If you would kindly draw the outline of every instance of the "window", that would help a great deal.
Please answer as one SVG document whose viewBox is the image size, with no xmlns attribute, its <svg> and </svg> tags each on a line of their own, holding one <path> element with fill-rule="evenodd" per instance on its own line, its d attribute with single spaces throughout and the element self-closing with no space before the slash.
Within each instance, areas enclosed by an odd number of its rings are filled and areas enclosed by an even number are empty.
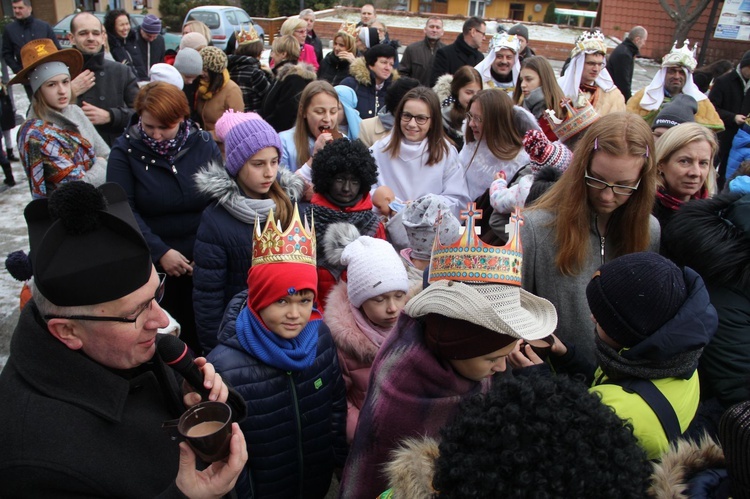
<svg viewBox="0 0 750 499">
<path fill-rule="evenodd" d="M 218 29 L 220 26 L 220 19 L 218 14 L 213 12 L 201 11 L 197 11 L 192 13 L 191 13 L 188 20 L 195 20 L 200 21 L 207 25 L 209 29 Z"/>
<path fill-rule="evenodd" d="M 227 20 L 231 25 L 236 26 L 239 24 L 236 16 L 235 11 L 233 11 L 227 10 L 225 13 Z"/>
<path fill-rule="evenodd" d="M 470 0 L 469 5 L 469 11 L 468 16 L 474 16 L 482 18 L 486 17 L 485 16 L 485 2 L 482 0 Z"/>
<path fill-rule="evenodd" d="M 509 19 L 518 20 L 522 21 L 524 18 L 524 13 L 525 5 L 522 3 L 511 3 L 509 13 Z"/>
<path fill-rule="evenodd" d="M 247 24 L 252 22 L 250 17 L 245 11 L 241 10 L 238 10 L 234 11 L 237 17 L 238 22 L 241 24 Z"/>
</svg>

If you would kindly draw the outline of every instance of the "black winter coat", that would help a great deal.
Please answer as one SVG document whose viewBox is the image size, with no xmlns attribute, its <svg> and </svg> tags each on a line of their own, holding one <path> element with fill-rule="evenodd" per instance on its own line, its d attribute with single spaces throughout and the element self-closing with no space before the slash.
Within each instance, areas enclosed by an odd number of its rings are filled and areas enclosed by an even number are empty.
<svg viewBox="0 0 750 499">
<path fill-rule="evenodd" d="M 155 64 L 164 62 L 166 50 L 165 45 L 165 39 L 161 34 L 156 37 L 152 43 L 142 38 L 140 28 L 136 32 L 136 41 L 141 55 L 144 62 L 145 74 L 147 80 L 149 79 L 150 67 Z"/>
<path fill-rule="evenodd" d="M 385 104 L 385 95 L 392 82 L 399 77 L 398 72 L 394 69 L 392 74 L 384 83 L 380 90 L 376 90 L 375 75 L 367 66 L 364 58 L 357 58 L 350 66 L 350 76 L 341 81 L 341 85 L 348 86 L 354 90 L 358 100 L 356 108 L 363 120 L 377 116 L 378 112 Z"/>
<path fill-rule="evenodd" d="M 607 69 L 611 76 L 613 81 L 625 98 L 626 102 L 632 95 L 631 89 L 634 66 L 634 57 L 639 54 L 639 49 L 632 40 L 626 38 L 623 42 L 616 47 L 610 55 L 607 65 Z"/>
<path fill-rule="evenodd" d="M 283 62 L 274 68 L 276 79 L 263 101 L 259 114 L 279 133 L 294 127 L 302 92 L 309 83 L 317 78 L 313 66 L 303 63 L 296 64 L 289 62 Z"/>
<path fill-rule="evenodd" d="M 731 149 L 733 139 L 739 128 L 734 119 L 735 115 L 740 114 L 747 115 L 750 111 L 750 96 L 746 96 L 744 90 L 744 83 L 734 67 L 731 71 L 715 79 L 708 97 L 725 125 L 725 130 L 718 133 L 720 170 L 723 178 L 728 156 Z"/>
<path fill-rule="evenodd" d="M 258 60 L 253 57 L 233 54 L 228 57 L 228 70 L 231 80 L 235 82 L 241 89 L 246 112 L 256 112 L 261 107 L 264 97 L 271 90 L 273 78 L 271 74 L 262 69 Z"/>
<path fill-rule="evenodd" d="M 317 61 L 319 65 L 322 64 L 323 58 L 323 49 L 321 40 L 313 30 L 309 31 L 306 37 L 305 43 L 313 46 Z"/>
<path fill-rule="evenodd" d="M 234 386 L 247 402 L 248 416 L 240 426 L 246 437 L 249 457 L 246 470 L 238 482 L 236 489 L 240 497 L 317 499 L 325 496 L 330 484 L 334 468 L 343 466 L 347 452 L 345 428 L 347 409 L 344 383 L 338 363 L 337 353 L 328 327 L 320 320 L 316 358 L 311 366 L 300 372 L 286 372 L 263 363 L 245 351 L 236 336 L 236 318 L 246 304 L 247 292 L 240 292 L 228 305 L 219 336 L 219 345 L 207 356 L 223 379 Z"/>
<path fill-rule="evenodd" d="M 329 82 L 335 86 L 340 84 L 343 80 L 349 76 L 350 63 L 346 60 L 338 58 L 333 52 L 329 52 L 324 58 L 320 65 L 318 73 L 318 79 L 324 80 Z"/>
<path fill-rule="evenodd" d="M 95 74 L 96 84 L 90 89 L 77 97 L 77 103 L 80 107 L 85 102 L 109 111 L 111 118 L 111 122 L 105 125 L 95 125 L 96 129 L 108 145 L 112 146 L 114 142 L 126 129 L 134 113 L 133 106 L 139 89 L 133 68 L 126 65 L 105 59 L 103 50 L 97 54 L 92 56 L 84 55 L 84 70 L 89 69 Z"/>
<path fill-rule="evenodd" d="M 463 35 L 460 32 L 454 43 L 446 46 L 440 49 L 436 52 L 433 64 L 430 87 L 435 85 L 439 77 L 445 74 L 453 74 L 461 67 L 467 65 L 474 67 L 484 59 L 484 55 L 478 50 L 468 45 L 463 39 Z"/>
<path fill-rule="evenodd" d="M 20 56 L 20 49 L 27 43 L 31 41 L 44 38 L 51 39 L 57 48 L 61 48 L 52 28 L 49 24 L 34 17 L 30 16 L 23 20 L 16 20 L 6 25 L 3 35 L 3 42 L 2 51 L 3 57 L 7 65 L 16 73 L 22 70 L 23 66 Z"/>
<path fill-rule="evenodd" d="M 135 30 L 131 29 L 126 39 L 124 39 L 119 36 L 108 33 L 107 35 L 111 54 L 115 61 L 132 67 L 139 81 L 148 81 L 148 70 L 146 67 L 146 59 L 144 54 L 142 54 L 137 42 Z"/>
</svg>

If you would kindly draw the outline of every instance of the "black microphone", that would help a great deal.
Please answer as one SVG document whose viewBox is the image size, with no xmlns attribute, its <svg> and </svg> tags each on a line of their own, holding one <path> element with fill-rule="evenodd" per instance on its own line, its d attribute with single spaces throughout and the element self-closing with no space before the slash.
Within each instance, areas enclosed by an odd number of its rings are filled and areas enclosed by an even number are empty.
<svg viewBox="0 0 750 499">
<path fill-rule="evenodd" d="M 196 365 L 187 345 L 175 336 L 168 334 L 164 334 L 159 337 L 157 344 L 157 349 L 160 356 L 164 362 L 179 373 L 201 396 L 203 401 L 207 401 L 210 391 L 204 387 L 204 376 Z"/>
</svg>

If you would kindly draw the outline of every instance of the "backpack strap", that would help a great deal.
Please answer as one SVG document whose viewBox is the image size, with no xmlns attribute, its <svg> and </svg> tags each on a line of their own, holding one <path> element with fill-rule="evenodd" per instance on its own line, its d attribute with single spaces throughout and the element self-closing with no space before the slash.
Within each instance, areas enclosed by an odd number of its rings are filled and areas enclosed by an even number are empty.
<svg viewBox="0 0 750 499">
<path fill-rule="evenodd" d="M 680 428 L 679 420 L 671 404 L 661 391 L 650 380 L 644 379 L 630 378 L 616 381 L 608 380 L 605 384 L 614 384 L 620 386 L 628 393 L 634 393 L 640 396 L 651 408 L 659 420 L 666 435 L 669 442 L 672 442 L 681 436 L 682 432 Z"/>
</svg>

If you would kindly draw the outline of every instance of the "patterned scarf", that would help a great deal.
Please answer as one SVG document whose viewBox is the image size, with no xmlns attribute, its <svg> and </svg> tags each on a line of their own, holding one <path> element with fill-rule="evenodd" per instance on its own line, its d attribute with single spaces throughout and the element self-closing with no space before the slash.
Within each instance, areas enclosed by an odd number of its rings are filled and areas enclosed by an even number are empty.
<svg viewBox="0 0 750 499">
<path fill-rule="evenodd" d="M 657 191 L 656 195 L 661 204 L 666 208 L 675 211 L 679 210 L 685 203 L 685 202 L 667 193 L 665 189 L 660 187 Z M 708 196 L 708 191 L 704 185 L 696 194 L 691 197 L 691 199 L 706 199 Z"/>
<path fill-rule="evenodd" d="M 282 370 L 297 372 L 311 366 L 315 358 L 317 349 L 318 331 L 321 321 L 321 316 L 315 308 L 310 320 L 297 337 L 288 340 L 278 336 L 267 328 L 255 312 L 244 306 L 236 319 L 236 334 L 241 345 L 250 355 L 271 366 Z"/>
<path fill-rule="evenodd" d="M 156 154 L 165 158 L 171 165 L 174 159 L 185 144 L 189 135 L 189 130 L 192 123 L 190 119 L 185 119 L 180 125 L 177 133 L 175 137 L 171 139 L 161 140 L 152 139 L 143 129 L 141 120 L 139 117 L 138 125 L 138 129 L 145 144 Z"/>
<path fill-rule="evenodd" d="M 642 359 L 627 359 L 622 356 L 613 348 L 604 342 L 596 333 L 595 335 L 596 355 L 598 363 L 604 373 L 612 380 L 618 380 L 633 377 L 643 379 L 658 379 L 672 377 L 687 379 L 692 375 L 696 368 L 703 349 L 684 352 L 676 354 L 668 361 L 659 362 Z"/>
<path fill-rule="evenodd" d="M 209 81 L 205 79 L 201 78 L 197 91 L 197 95 L 204 100 L 209 100 L 215 96 L 213 92 L 208 91 Z M 230 77 L 227 69 L 222 70 L 223 79 L 223 83 L 218 92 L 225 87 L 230 79 Z"/>
<path fill-rule="evenodd" d="M 598 88 L 597 84 L 591 85 L 581 82 L 579 86 L 580 90 L 591 95 L 589 101 L 592 106 L 595 107 L 598 100 L 598 94 L 597 92 Z"/>
</svg>

